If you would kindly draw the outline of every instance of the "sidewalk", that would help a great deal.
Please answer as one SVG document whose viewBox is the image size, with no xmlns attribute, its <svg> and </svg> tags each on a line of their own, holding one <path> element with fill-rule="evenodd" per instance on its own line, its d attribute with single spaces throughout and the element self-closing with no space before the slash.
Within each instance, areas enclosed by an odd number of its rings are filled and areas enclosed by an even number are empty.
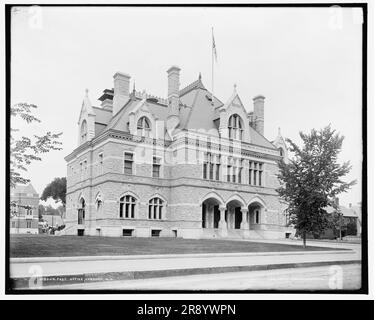
<svg viewBox="0 0 374 320">
<path fill-rule="evenodd" d="M 89 257 L 41 258 L 15 258 L 10 260 L 10 275 L 13 280 L 14 287 L 27 289 L 30 276 L 35 275 L 35 269 L 39 272 L 37 276 L 47 277 L 43 280 L 43 286 L 73 283 L 82 283 L 100 281 L 147 278 L 194 274 L 263 270 L 283 268 L 292 268 L 338 264 L 360 263 L 361 258 L 359 250 L 326 250 L 326 251 L 243 253 L 195 254 L 161 255 Z"/>
</svg>

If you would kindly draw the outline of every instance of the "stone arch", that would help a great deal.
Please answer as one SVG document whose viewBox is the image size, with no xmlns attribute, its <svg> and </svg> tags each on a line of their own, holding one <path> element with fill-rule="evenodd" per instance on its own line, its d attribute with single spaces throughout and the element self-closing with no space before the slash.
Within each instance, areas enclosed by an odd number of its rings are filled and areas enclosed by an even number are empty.
<svg viewBox="0 0 374 320">
<path fill-rule="evenodd" d="M 221 196 L 214 191 L 212 191 L 207 194 L 201 199 L 200 204 L 201 208 L 202 228 L 213 228 L 217 229 L 219 225 L 220 216 L 219 212 L 219 208 L 223 206 L 225 202 Z"/>
<path fill-rule="evenodd" d="M 152 200 L 154 198 L 159 198 L 163 201 L 165 206 L 166 206 L 168 202 L 166 198 L 167 197 L 165 197 L 159 193 L 154 193 L 156 194 L 152 194 L 152 196 L 148 198 L 147 203 L 148 204 L 150 200 Z"/>
<path fill-rule="evenodd" d="M 131 191 L 126 191 L 124 192 L 120 195 L 118 199 L 119 199 L 127 195 L 133 196 L 136 200 L 138 202 L 140 201 L 140 197 L 138 195 Z"/>
<path fill-rule="evenodd" d="M 202 198 L 199 203 L 200 203 L 200 206 L 202 206 L 203 202 L 211 198 L 216 200 L 219 204 L 221 206 L 225 204 L 225 202 L 221 196 L 217 193 L 215 191 L 211 191 Z"/>
<path fill-rule="evenodd" d="M 250 225 L 252 229 L 256 229 L 256 226 L 262 224 L 264 221 L 264 216 L 265 212 L 267 209 L 265 201 L 260 197 L 258 196 L 254 196 L 248 203 L 248 216 Z"/>
<path fill-rule="evenodd" d="M 247 207 L 257 202 L 258 203 L 264 208 L 266 209 L 267 207 L 265 201 L 261 198 L 262 197 L 256 196 L 254 197 L 248 202 Z"/>
<path fill-rule="evenodd" d="M 239 204 L 241 208 L 247 208 L 246 203 L 246 202 L 239 194 L 235 194 L 231 196 L 230 196 L 225 203 L 226 207 L 230 202 L 234 201 Z"/>
</svg>

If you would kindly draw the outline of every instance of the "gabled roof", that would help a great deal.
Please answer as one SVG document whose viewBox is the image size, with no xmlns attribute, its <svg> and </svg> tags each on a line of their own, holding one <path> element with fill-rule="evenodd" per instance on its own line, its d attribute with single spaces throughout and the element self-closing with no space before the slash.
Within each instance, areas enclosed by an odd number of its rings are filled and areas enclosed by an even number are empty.
<svg viewBox="0 0 374 320">
<path fill-rule="evenodd" d="M 35 189 L 30 182 L 29 184 L 25 185 L 17 184 L 15 188 L 15 189 L 12 190 L 12 193 L 17 194 L 23 193 L 32 194 L 38 194 Z"/>
<path fill-rule="evenodd" d="M 251 139 L 251 144 L 262 146 L 273 149 L 276 149 L 274 145 L 262 135 L 253 128 L 250 125 L 249 127 Z"/>
<path fill-rule="evenodd" d="M 195 81 L 180 91 L 180 101 L 182 105 L 180 109 L 180 118 L 181 120 L 179 128 L 184 129 L 200 129 L 202 128 L 206 130 L 213 129 L 217 129 L 214 123 L 214 121 L 217 117 L 215 109 L 223 105 L 223 104 L 217 97 L 213 96 L 214 105 L 212 102 L 212 94 L 204 86 L 201 79 L 201 75 L 199 75 L 199 79 Z"/>
<path fill-rule="evenodd" d="M 359 212 L 358 212 L 352 208 L 348 208 L 344 206 L 339 206 L 341 212 L 344 218 L 345 217 L 355 217 L 359 218 Z M 336 210 L 333 207 L 329 206 L 326 209 L 327 212 L 330 213 L 334 212 Z"/>
</svg>

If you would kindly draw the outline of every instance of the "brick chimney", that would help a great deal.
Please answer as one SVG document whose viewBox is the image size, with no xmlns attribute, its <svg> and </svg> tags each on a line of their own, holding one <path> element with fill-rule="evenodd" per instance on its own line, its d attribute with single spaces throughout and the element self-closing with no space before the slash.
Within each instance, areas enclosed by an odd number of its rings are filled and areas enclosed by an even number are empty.
<svg viewBox="0 0 374 320">
<path fill-rule="evenodd" d="M 116 72 L 113 77 L 114 79 L 114 86 L 113 107 L 113 116 L 128 102 L 130 94 L 129 90 L 130 84 L 130 76 L 124 73 L 118 72 Z"/>
<path fill-rule="evenodd" d="M 168 76 L 168 98 L 170 111 L 169 115 L 179 115 L 179 97 L 180 75 L 180 68 L 176 66 L 172 66 L 167 70 Z"/>
<path fill-rule="evenodd" d="M 166 123 L 166 130 L 171 138 L 177 132 L 177 128 L 180 122 L 179 113 L 179 97 L 180 75 L 180 68 L 176 66 L 172 66 L 167 70 L 168 76 L 168 107 L 169 105 L 168 115 Z"/>
<path fill-rule="evenodd" d="M 259 95 L 253 98 L 254 108 L 253 114 L 254 118 L 254 122 L 256 131 L 258 132 L 262 135 L 264 135 L 264 103 L 265 97 L 261 95 Z"/>
</svg>

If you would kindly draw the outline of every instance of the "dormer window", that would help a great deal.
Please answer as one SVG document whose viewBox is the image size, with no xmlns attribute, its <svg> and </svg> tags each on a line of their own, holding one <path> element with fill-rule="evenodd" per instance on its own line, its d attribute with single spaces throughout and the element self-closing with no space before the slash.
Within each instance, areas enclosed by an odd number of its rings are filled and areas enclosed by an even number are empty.
<svg viewBox="0 0 374 320">
<path fill-rule="evenodd" d="M 229 135 L 229 139 L 233 139 L 242 140 L 243 136 L 243 125 L 242 120 L 239 115 L 235 114 L 230 116 L 228 125 Z"/>
<path fill-rule="evenodd" d="M 146 117 L 142 116 L 138 121 L 137 125 L 138 135 L 144 136 L 145 137 L 149 137 L 151 129 L 149 121 Z"/>
<path fill-rule="evenodd" d="M 87 124 L 86 120 L 84 120 L 81 125 L 81 142 L 84 143 L 87 139 Z"/>
</svg>

